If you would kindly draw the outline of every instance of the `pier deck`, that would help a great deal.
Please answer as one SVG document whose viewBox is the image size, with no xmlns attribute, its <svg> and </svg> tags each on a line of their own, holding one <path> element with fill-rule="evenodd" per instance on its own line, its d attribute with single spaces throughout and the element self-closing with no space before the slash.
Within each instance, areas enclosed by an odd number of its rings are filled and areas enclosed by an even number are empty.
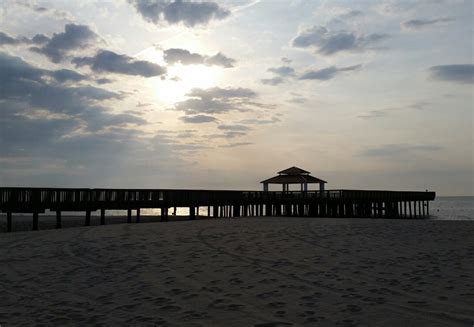
<svg viewBox="0 0 474 327">
<path fill-rule="evenodd" d="M 429 216 L 429 202 L 435 199 L 435 192 L 376 191 L 362 190 L 293 191 L 280 192 L 266 191 L 189 190 L 161 189 L 103 189 L 41 188 L 20 188 L 2 187 L 0 191 L 0 211 L 7 213 L 8 228 L 11 232 L 12 213 L 33 213 L 33 230 L 38 230 L 38 214 L 47 210 L 56 212 L 57 228 L 61 228 L 61 211 L 85 211 L 85 225 L 90 225 L 91 212 L 101 210 L 101 224 L 105 224 L 105 210 L 128 210 L 128 223 L 132 222 L 132 210 L 136 210 L 136 222 L 140 221 L 140 208 L 161 208 L 161 220 L 166 221 L 169 208 L 189 207 L 190 219 L 195 219 L 197 207 L 208 207 L 208 214 L 214 217 L 267 216 L 349 217 L 410 218 L 421 218 Z"/>
</svg>

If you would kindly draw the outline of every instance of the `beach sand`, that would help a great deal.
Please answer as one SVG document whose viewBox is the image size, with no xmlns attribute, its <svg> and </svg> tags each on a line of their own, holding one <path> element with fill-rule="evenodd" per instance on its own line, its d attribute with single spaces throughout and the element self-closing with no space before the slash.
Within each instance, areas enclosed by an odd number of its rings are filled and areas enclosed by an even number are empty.
<svg viewBox="0 0 474 327">
<path fill-rule="evenodd" d="M 260 218 L 214 219 L 176 222 L 110 225 L 30 232 L 4 233 L 0 234 L 0 326 L 35 325 L 180 326 L 472 326 L 474 319 L 474 222 L 456 221 L 296 218 Z"/>
</svg>

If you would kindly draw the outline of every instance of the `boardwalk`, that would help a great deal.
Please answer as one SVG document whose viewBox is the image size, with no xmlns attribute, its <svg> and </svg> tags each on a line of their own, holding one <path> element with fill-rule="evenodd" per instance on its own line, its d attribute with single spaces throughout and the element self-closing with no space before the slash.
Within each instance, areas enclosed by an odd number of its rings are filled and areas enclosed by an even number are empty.
<svg viewBox="0 0 474 327">
<path fill-rule="evenodd" d="M 127 210 L 127 222 L 132 223 L 132 213 L 136 214 L 135 222 L 140 222 L 140 208 L 161 208 L 161 220 L 166 222 L 170 208 L 183 207 L 189 208 L 189 219 L 195 219 L 199 207 L 207 207 L 209 215 L 213 217 L 280 216 L 341 217 L 420 218 L 429 216 L 429 202 L 435 198 L 435 192 L 364 191 L 360 190 L 339 190 L 294 192 L 290 191 L 282 192 L 202 190 L 138 189 L 82 189 L 48 188 L 0 188 L 0 210 L 7 214 L 7 228 L 10 232 L 14 213 L 32 213 L 34 230 L 38 230 L 38 215 L 48 210 L 56 212 L 57 228 L 61 228 L 61 214 L 65 211 L 85 211 L 85 226 L 90 225 L 91 212 L 100 210 L 101 224 L 105 224 L 105 210 Z"/>
</svg>

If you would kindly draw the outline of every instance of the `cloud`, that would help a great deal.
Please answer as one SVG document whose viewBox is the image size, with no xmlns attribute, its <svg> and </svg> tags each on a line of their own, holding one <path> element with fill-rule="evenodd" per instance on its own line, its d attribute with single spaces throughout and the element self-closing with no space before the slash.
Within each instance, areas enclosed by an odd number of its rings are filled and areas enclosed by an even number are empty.
<svg viewBox="0 0 474 327">
<path fill-rule="evenodd" d="M 17 44 L 22 42 L 21 41 L 3 32 L 0 32 L 0 45 L 13 45 Z"/>
<path fill-rule="evenodd" d="M 267 71 L 271 72 L 279 76 L 284 77 L 292 76 L 295 74 L 295 70 L 291 67 L 287 66 L 282 66 L 278 67 L 273 67 L 268 69 Z"/>
<path fill-rule="evenodd" d="M 247 110 L 249 106 L 258 106 L 261 104 L 250 101 L 258 95 L 253 90 L 246 88 L 225 88 L 213 87 L 215 88 L 203 89 L 193 89 L 186 95 L 191 98 L 175 104 L 175 110 L 184 111 L 187 115 L 200 114 L 218 114 L 234 110 L 242 111 Z"/>
<path fill-rule="evenodd" d="M 43 41 L 44 45 L 40 47 L 32 47 L 30 50 L 44 55 L 54 63 L 58 63 L 64 60 L 64 58 L 69 52 L 87 47 L 91 42 L 99 37 L 86 25 L 67 24 L 65 26 L 65 31 L 60 33 L 54 33 L 52 37 L 49 38 L 43 35 L 37 35 L 31 40 Z"/>
<path fill-rule="evenodd" d="M 101 72 L 105 72 L 146 77 L 151 77 L 164 75 L 166 72 L 165 68 L 153 63 L 147 61 L 137 60 L 131 57 L 124 55 L 120 55 L 108 50 L 101 50 L 93 57 L 78 57 L 73 59 L 72 61 L 77 67 L 86 65 L 90 67 L 93 71 L 101 73 Z"/>
<path fill-rule="evenodd" d="M 262 79 L 260 80 L 262 84 L 275 86 L 283 83 L 286 82 L 287 78 L 292 77 L 295 75 L 295 71 L 292 67 L 288 66 L 282 66 L 278 67 L 272 67 L 266 70 L 270 72 L 275 74 L 278 75 L 272 78 Z M 284 58 L 282 59 L 286 59 L 287 63 L 291 62 L 290 61 L 289 59 Z"/>
<path fill-rule="evenodd" d="M 456 65 L 443 65 L 433 66 L 429 68 L 430 73 L 432 78 L 436 80 L 452 82 L 464 84 L 474 84 L 474 64 L 458 64 Z"/>
<path fill-rule="evenodd" d="M 303 97 L 294 97 L 292 98 L 287 100 L 287 102 L 297 104 L 302 104 L 307 102 L 308 100 L 307 98 Z"/>
<path fill-rule="evenodd" d="M 298 79 L 303 80 L 319 80 L 324 81 L 329 80 L 335 77 L 335 76 L 341 72 L 354 71 L 359 69 L 363 66 L 360 64 L 358 65 L 350 66 L 346 67 L 338 68 L 334 66 L 318 70 L 312 71 L 308 71 L 301 75 Z"/>
<path fill-rule="evenodd" d="M 361 115 L 357 116 L 359 118 L 368 120 L 373 119 L 382 118 L 387 116 L 392 113 L 397 112 L 404 110 L 412 111 L 414 110 L 418 111 L 425 110 L 429 109 L 432 105 L 432 103 L 425 101 L 417 101 L 415 102 L 404 106 L 396 107 L 391 107 L 382 109 L 374 110 L 369 111 Z"/>
<path fill-rule="evenodd" d="M 281 78 L 283 77 L 276 77 L 265 79 L 261 79 L 261 83 L 266 85 L 270 85 L 275 86 L 273 85 L 278 85 L 285 82 L 285 79 Z"/>
<path fill-rule="evenodd" d="M 0 92 L 0 102 L 2 106 L 2 114 L 10 113 L 10 120 L 21 115 L 32 118 L 31 113 L 38 110 L 45 113 L 40 116 L 53 119 L 58 117 L 67 118 L 81 122 L 83 128 L 92 130 L 107 126 L 116 125 L 139 124 L 145 123 L 142 119 L 131 115 L 116 114 L 110 113 L 108 108 L 99 105 L 100 101 L 107 100 L 120 99 L 121 95 L 104 89 L 91 86 L 64 85 L 63 81 L 69 81 L 82 80 L 81 75 L 69 70 L 51 71 L 37 68 L 18 58 L 0 52 L 0 85 L 2 85 L 2 92 Z M 29 120 L 21 120 L 26 124 Z"/>
<path fill-rule="evenodd" d="M 400 24 L 402 28 L 409 30 L 420 30 L 437 25 L 444 23 L 453 21 L 453 19 L 451 18 L 443 17 L 445 18 L 427 19 L 416 19 L 405 21 L 401 23 Z"/>
<path fill-rule="evenodd" d="M 238 124 L 230 125 L 223 124 L 218 126 L 218 129 L 222 130 L 231 131 L 248 131 L 251 129 L 247 126 Z"/>
<path fill-rule="evenodd" d="M 377 147 L 370 148 L 362 152 L 361 155 L 365 156 L 374 157 L 382 157 L 393 156 L 423 152 L 428 152 L 437 151 L 443 148 L 437 145 L 424 145 L 402 144 L 388 144 Z"/>
<path fill-rule="evenodd" d="M 253 118 L 249 119 L 245 119 L 238 121 L 239 124 L 258 125 L 271 124 L 279 122 L 281 120 L 276 117 L 271 118 L 273 119 L 259 119 Z"/>
<path fill-rule="evenodd" d="M 223 145 L 222 145 L 219 147 L 226 148 L 231 148 L 243 146 L 252 145 L 255 143 L 247 142 L 237 142 L 235 143 L 231 143 Z"/>
<path fill-rule="evenodd" d="M 14 37 L 7 34 L 3 32 L 0 32 L 0 46 L 5 45 L 10 45 L 31 44 L 41 44 L 46 43 L 49 39 L 49 38 L 42 34 L 37 34 L 32 38 L 30 39 L 26 37 Z"/>
<path fill-rule="evenodd" d="M 164 60 L 169 64 L 180 63 L 184 65 L 203 64 L 209 66 L 221 66 L 227 68 L 231 68 L 235 62 L 235 60 L 231 58 L 227 57 L 221 53 L 217 53 L 216 55 L 212 56 L 203 55 L 196 53 L 192 53 L 188 50 L 176 48 L 172 48 L 164 51 Z"/>
<path fill-rule="evenodd" d="M 133 4 L 138 13 L 140 13 L 146 21 L 158 24 L 163 21 L 169 24 L 183 24 L 188 27 L 193 27 L 199 25 L 206 25 L 211 21 L 224 19 L 230 15 L 230 11 L 213 2 L 191 2 L 179 0 L 172 1 L 166 0 L 129 0 L 129 2 Z"/>
<path fill-rule="evenodd" d="M 180 121 L 181 120 L 185 123 L 191 123 L 196 124 L 214 122 L 218 120 L 214 117 L 206 115 L 195 115 L 193 116 L 186 116 L 180 117 Z"/>
<path fill-rule="evenodd" d="M 61 82 L 71 81 L 76 82 L 82 81 L 88 79 L 87 77 L 72 70 L 66 69 L 61 69 L 52 72 L 51 75 L 56 81 Z"/>
<path fill-rule="evenodd" d="M 332 55 L 339 52 L 350 51 L 362 51 L 371 48 L 371 46 L 387 38 L 389 36 L 385 34 L 376 34 L 358 35 L 354 32 L 342 31 L 331 31 L 325 27 L 321 26 L 315 26 L 302 31 L 293 39 L 292 44 L 294 47 L 301 48 L 310 48 L 315 49 L 317 53 L 324 55 Z"/>
</svg>

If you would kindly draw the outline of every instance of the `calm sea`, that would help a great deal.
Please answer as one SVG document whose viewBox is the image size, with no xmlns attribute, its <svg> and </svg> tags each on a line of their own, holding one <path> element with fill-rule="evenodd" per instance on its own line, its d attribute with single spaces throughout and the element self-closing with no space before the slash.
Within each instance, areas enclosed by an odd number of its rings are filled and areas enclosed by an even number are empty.
<svg viewBox="0 0 474 327">
<path fill-rule="evenodd" d="M 461 197 L 437 197 L 435 201 L 430 202 L 430 209 L 431 219 L 438 220 L 474 220 L 474 197 L 468 196 Z"/>
</svg>

